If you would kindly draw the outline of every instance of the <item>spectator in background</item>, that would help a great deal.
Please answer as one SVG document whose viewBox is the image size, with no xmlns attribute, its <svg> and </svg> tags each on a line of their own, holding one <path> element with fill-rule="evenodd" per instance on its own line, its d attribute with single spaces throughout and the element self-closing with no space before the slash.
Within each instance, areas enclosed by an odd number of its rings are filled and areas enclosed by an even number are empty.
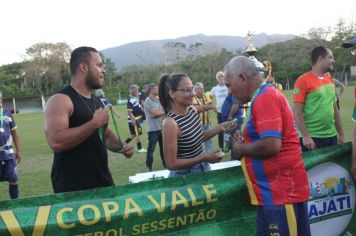
<svg viewBox="0 0 356 236">
<path fill-rule="evenodd" d="M 308 214 L 309 184 L 301 153 L 301 149 L 293 115 L 287 100 L 281 92 L 272 87 L 270 83 L 263 83 L 258 70 L 254 62 L 248 58 L 243 56 L 232 58 L 225 67 L 226 83 L 234 97 L 244 104 L 251 101 L 251 105 L 244 124 L 241 130 L 244 139 L 237 135 L 233 143 L 234 158 L 241 160 L 241 164 L 245 177 L 251 204 L 256 205 L 257 235 L 300 235 L 307 236 L 311 235 Z"/>
<path fill-rule="evenodd" d="M 352 119 L 354 123 L 352 133 L 352 158 L 351 171 L 351 175 L 354 181 L 356 181 L 356 102 L 355 100 L 354 107 L 352 117 Z M 343 43 L 342 46 L 345 48 L 351 48 L 351 55 L 352 53 L 353 57 L 356 57 L 356 35 L 349 40 Z M 354 94 L 356 100 L 356 86 L 354 89 Z"/>
<path fill-rule="evenodd" d="M 224 76 L 224 72 L 220 71 L 216 73 L 216 78 L 218 82 L 218 85 L 217 85 L 211 89 L 211 93 L 210 94 L 214 99 L 215 97 L 217 116 L 217 122 L 218 124 L 222 123 L 221 112 L 222 105 L 226 98 L 228 94 L 228 90 L 226 86 L 225 85 Z M 222 149 L 223 149 L 224 144 L 223 133 L 219 133 L 218 136 L 218 140 L 219 148 Z"/>
<path fill-rule="evenodd" d="M 157 142 L 158 142 L 160 151 L 160 155 L 163 167 L 166 167 L 165 164 L 163 152 L 163 146 L 161 128 L 162 119 L 165 114 L 161 105 L 158 98 L 158 85 L 153 83 L 148 85 L 148 96 L 145 101 L 144 105 L 144 109 L 146 116 L 147 122 L 148 144 L 146 160 L 146 171 L 152 171 L 153 156 Z"/>
<path fill-rule="evenodd" d="M 21 156 L 20 147 L 19 137 L 15 120 L 9 108 L 4 106 L 3 105 L 3 99 L 1 91 L 0 94 L 0 147 L 1 145 L 0 154 L 0 181 L 7 181 L 9 184 L 9 194 L 11 199 L 16 199 L 19 195 L 18 179 L 17 172 L 17 164 L 19 164 L 21 160 Z M 12 145 L 12 141 L 15 146 L 15 153 L 12 146 Z"/>
<path fill-rule="evenodd" d="M 92 90 L 101 88 L 104 83 L 105 69 L 101 58 L 97 50 L 91 47 L 79 47 L 72 51 L 70 61 L 70 69 L 72 77 L 71 84 L 49 98 L 46 105 L 45 114 L 45 134 L 49 145 L 53 151 L 54 157 L 51 176 L 53 188 L 55 193 L 83 190 L 109 186 L 113 186 L 114 184 L 108 165 L 108 156 L 107 149 L 116 152 L 122 153 L 126 158 L 130 158 L 133 154 L 133 150 L 131 146 L 120 142 L 112 130 L 108 127 L 109 117 L 109 108 L 102 103 L 99 99 L 92 94 Z"/>
<path fill-rule="evenodd" d="M 238 124 L 242 124 L 243 120 L 243 108 L 241 107 L 240 106 L 237 99 L 232 96 L 230 92 L 229 94 L 226 98 L 223 104 L 221 112 L 222 120 L 225 121 L 230 121 L 234 119 L 237 119 Z"/>
<path fill-rule="evenodd" d="M 138 92 L 139 87 L 134 84 L 129 86 L 130 94 L 128 98 L 127 104 L 128 122 L 130 133 L 131 135 L 126 139 L 125 143 L 129 143 L 133 138 L 135 138 L 137 146 L 137 152 L 141 153 L 145 153 L 148 151 L 142 147 L 141 139 L 142 133 L 142 129 L 141 124 L 143 121 L 143 117 L 144 111 L 139 102 L 137 98 Z"/>
<path fill-rule="evenodd" d="M 275 78 L 271 75 L 270 75 L 266 78 L 266 82 L 271 84 L 273 87 L 282 92 L 283 92 L 283 88 L 281 84 L 275 82 Z"/>
<path fill-rule="evenodd" d="M 148 96 L 148 84 L 144 84 L 143 88 L 140 93 L 139 95 L 139 99 L 141 107 L 144 108 L 144 103 L 146 99 Z"/>
<path fill-rule="evenodd" d="M 335 61 L 331 50 L 326 48 L 323 46 L 319 46 L 312 49 L 311 56 L 312 70 L 298 78 L 295 83 L 293 100 L 294 104 L 294 114 L 298 128 L 302 136 L 300 140 L 303 152 L 312 150 L 316 148 L 321 148 L 344 143 L 344 136 L 339 111 L 336 104 L 335 87 L 334 83 L 330 75 Z"/>
<path fill-rule="evenodd" d="M 211 120 L 209 112 L 209 110 L 213 110 L 216 108 L 215 107 L 212 103 L 212 101 L 209 96 L 205 95 L 204 86 L 201 82 L 197 82 L 194 86 L 194 92 L 195 96 L 193 98 L 193 104 L 196 108 L 196 109 L 199 114 L 201 122 L 201 124 L 203 132 L 207 131 L 211 129 Z M 212 145 L 212 141 L 211 139 L 204 141 L 205 148 L 205 152 L 212 152 L 213 150 Z"/>
<path fill-rule="evenodd" d="M 99 89 L 95 90 L 95 96 L 99 98 L 105 106 L 108 105 L 110 105 L 110 109 L 119 119 L 120 117 L 120 113 L 115 110 L 114 107 L 111 102 L 109 98 L 104 96 L 106 95 L 105 94 L 103 90 L 102 89 Z"/>
<path fill-rule="evenodd" d="M 236 127 L 232 132 L 233 135 L 237 130 L 240 130 L 242 122 L 243 122 L 243 115 L 244 111 L 241 105 L 241 108 L 240 106 L 237 99 L 233 97 L 231 93 L 229 93 L 229 94 L 226 98 L 222 106 L 221 115 L 223 123 L 225 121 L 230 121 L 236 119 L 237 123 Z M 233 153 L 231 150 L 231 159 L 233 159 Z"/>
<path fill-rule="evenodd" d="M 338 110 L 340 110 L 339 98 L 341 97 L 344 91 L 345 87 L 345 85 L 337 79 L 334 79 L 333 77 L 333 81 L 335 85 L 335 90 L 336 100 L 337 98 L 336 103 Z"/>
<path fill-rule="evenodd" d="M 170 171 L 170 177 L 183 175 L 193 173 L 204 172 L 210 170 L 210 163 L 214 163 L 219 162 L 222 158 L 222 152 L 219 151 L 206 153 L 203 152 L 202 143 L 219 133 L 223 132 L 230 123 L 222 123 L 211 129 L 203 133 L 200 124 L 199 116 L 193 106 L 193 85 L 189 77 L 185 74 L 165 74 L 161 76 L 159 84 L 159 99 L 166 115 L 162 122 L 162 130 L 164 154 L 165 162 L 167 167 Z"/>
</svg>

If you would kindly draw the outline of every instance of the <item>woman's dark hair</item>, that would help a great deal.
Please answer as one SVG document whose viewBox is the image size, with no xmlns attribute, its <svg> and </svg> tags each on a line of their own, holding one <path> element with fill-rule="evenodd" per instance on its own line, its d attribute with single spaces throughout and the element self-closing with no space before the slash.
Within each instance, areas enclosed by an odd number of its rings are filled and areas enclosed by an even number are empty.
<svg viewBox="0 0 356 236">
<path fill-rule="evenodd" d="M 179 84 L 182 79 L 188 77 L 187 74 L 183 73 L 178 73 L 174 74 L 162 74 L 159 83 L 159 100 L 166 114 L 171 110 L 173 101 L 169 94 L 169 90 L 176 91 L 177 91 L 178 87 Z"/>
</svg>

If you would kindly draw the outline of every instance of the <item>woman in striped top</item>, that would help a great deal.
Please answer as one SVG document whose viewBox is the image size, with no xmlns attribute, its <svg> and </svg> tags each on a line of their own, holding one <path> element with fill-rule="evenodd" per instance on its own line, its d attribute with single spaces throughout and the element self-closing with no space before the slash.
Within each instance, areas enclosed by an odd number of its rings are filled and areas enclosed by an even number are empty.
<svg viewBox="0 0 356 236">
<path fill-rule="evenodd" d="M 210 170 L 209 163 L 214 163 L 219 162 L 222 158 L 222 152 L 219 150 L 214 152 L 204 153 L 202 147 L 202 143 L 219 133 L 224 131 L 230 122 L 221 123 L 216 127 L 205 132 L 202 131 L 199 116 L 196 110 L 192 107 L 194 94 L 193 93 L 193 84 L 189 77 L 185 74 L 166 74 L 161 77 L 159 85 L 159 99 L 166 115 L 162 122 L 163 149 L 166 166 L 171 171 L 170 176 L 184 175 L 189 173 L 198 172 L 202 172 Z"/>
</svg>

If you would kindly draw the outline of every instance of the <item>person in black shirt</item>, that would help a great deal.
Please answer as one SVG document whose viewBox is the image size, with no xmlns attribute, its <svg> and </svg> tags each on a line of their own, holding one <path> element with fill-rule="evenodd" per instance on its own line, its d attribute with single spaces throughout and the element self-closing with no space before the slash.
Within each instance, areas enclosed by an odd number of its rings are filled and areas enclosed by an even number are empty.
<svg viewBox="0 0 356 236">
<path fill-rule="evenodd" d="M 144 84 L 143 88 L 139 94 L 139 98 L 141 107 L 144 108 L 144 103 L 146 99 L 149 95 L 148 90 L 148 84 Z"/>
<path fill-rule="evenodd" d="M 108 127 L 109 117 L 109 107 L 104 105 L 100 100 L 92 94 L 92 89 L 98 89 L 103 86 L 105 71 L 103 63 L 96 49 L 89 47 L 79 47 L 72 52 L 70 60 L 70 68 L 72 76 L 71 84 L 62 90 L 50 97 L 47 103 L 45 111 L 45 134 L 49 145 L 54 153 L 54 158 L 51 176 L 54 193 L 56 193 L 82 190 L 115 185 L 108 167 L 108 158 L 107 149 L 116 152 L 121 152 L 127 159 L 133 155 L 133 150 L 131 146 L 127 144 L 121 143 L 112 130 Z"/>
</svg>

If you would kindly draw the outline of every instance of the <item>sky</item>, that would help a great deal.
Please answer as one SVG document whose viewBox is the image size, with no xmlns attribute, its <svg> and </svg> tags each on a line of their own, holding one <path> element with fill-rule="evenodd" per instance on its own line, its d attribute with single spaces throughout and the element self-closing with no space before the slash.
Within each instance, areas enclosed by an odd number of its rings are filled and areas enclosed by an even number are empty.
<svg viewBox="0 0 356 236">
<path fill-rule="evenodd" d="M 247 32 L 274 34 L 287 34 L 302 35 L 307 33 L 311 27 L 320 27 L 335 26 L 340 18 L 349 23 L 356 21 L 356 7 L 355 0 L 340 0 L 336 1 L 316 0 L 275 0 L 265 1 L 259 0 L 251 1 L 229 0 L 100 0 L 8 0 L 0 2 L 0 65 L 23 61 L 26 57 L 26 49 L 37 43 L 44 42 L 52 43 L 65 42 L 73 49 L 79 46 L 91 46 L 101 50 L 133 42 L 149 40 L 172 39 L 184 36 L 199 34 L 212 35 L 246 36 Z"/>
</svg>

